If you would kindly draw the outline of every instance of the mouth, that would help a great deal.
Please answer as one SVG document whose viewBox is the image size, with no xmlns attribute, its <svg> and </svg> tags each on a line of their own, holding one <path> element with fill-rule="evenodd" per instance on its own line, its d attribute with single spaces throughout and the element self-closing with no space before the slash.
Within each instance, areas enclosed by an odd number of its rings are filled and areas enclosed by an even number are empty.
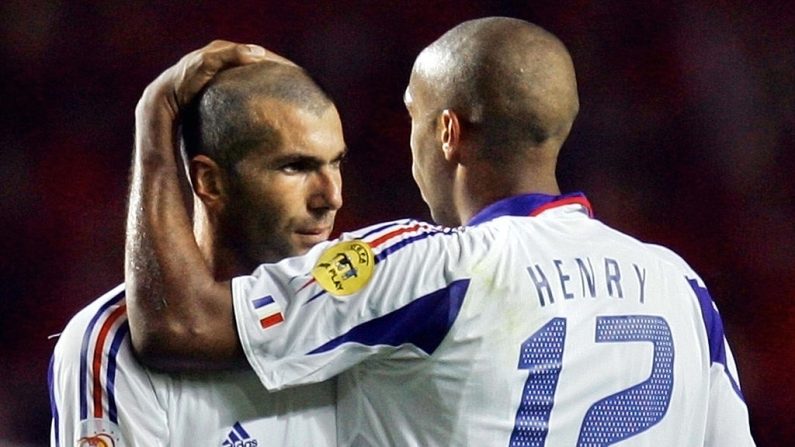
<svg viewBox="0 0 795 447">
<path fill-rule="evenodd" d="M 295 233 L 301 242 L 308 247 L 327 240 L 331 232 L 331 227 L 318 227 L 316 228 L 303 228 L 295 231 Z"/>
</svg>

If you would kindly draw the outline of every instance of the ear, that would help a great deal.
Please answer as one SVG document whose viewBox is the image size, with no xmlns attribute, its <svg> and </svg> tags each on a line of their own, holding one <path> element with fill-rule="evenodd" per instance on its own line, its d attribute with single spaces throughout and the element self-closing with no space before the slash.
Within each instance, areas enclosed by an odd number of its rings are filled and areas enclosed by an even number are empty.
<svg viewBox="0 0 795 447">
<path fill-rule="evenodd" d="M 441 114 L 440 118 L 441 122 L 441 128 L 440 139 L 445 159 L 450 162 L 460 163 L 461 154 L 461 128 L 459 119 L 456 113 L 449 109 L 444 109 Z"/>
<path fill-rule="evenodd" d="M 194 194 L 198 197 L 209 210 L 217 209 L 223 205 L 225 193 L 225 187 L 222 169 L 215 161 L 204 155 L 197 155 L 190 160 L 189 165 L 189 173 Z"/>
</svg>

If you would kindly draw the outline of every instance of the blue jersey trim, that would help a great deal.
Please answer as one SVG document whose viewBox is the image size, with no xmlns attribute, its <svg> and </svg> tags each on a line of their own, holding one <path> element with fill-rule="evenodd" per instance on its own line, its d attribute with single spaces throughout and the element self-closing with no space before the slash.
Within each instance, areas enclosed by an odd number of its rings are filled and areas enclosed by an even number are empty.
<svg viewBox="0 0 795 447">
<path fill-rule="evenodd" d="M 117 366 L 117 356 L 120 345 L 129 332 L 129 321 L 124 321 L 116 333 L 113 339 L 110 347 L 108 360 L 106 388 L 108 396 L 108 416 L 111 422 L 118 423 L 117 416 L 117 408 L 115 400 L 115 381 Z"/>
<path fill-rule="evenodd" d="M 379 232 L 388 228 L 400 225 L 404 225 L 406 221 L 402 221 L 398 222 L 391 222 L 384 225 L 379 226 L 371 230 L 357 238 L 358 239 L 363 239 L 371 235 Z"/>
<path fill-rule="evenodd" d="M 738 383 L 729 371 L 725 348 L 725 334 L 721 318 L 714 306 L 710 295 L 708 291 L 705 287 L 701 287 L 695 279 L 686 278 L 697 297 L 701 309 L 702 317 L 704 323 L 708 338 L 711 362 L 722 364 L 726 373 L 735 392 L 744 403 L 744 397 Z"/>
<path fill-rule="evenodd" d="M 55 397 L 54 382 L 54 353 L 50 359 L 47 376 L 48 382 L 50 404 L 51 412 L 53 420 L 54 442 L 55 447 L 60 447 L 59 424 L 59 415 Z"/>
<path fill-rule="evenodd" d="M 309 352 L 308 355 L 328 352 L 345 343 L 358 343 L 368 346 L 385 345 L 397 347 L 406 344 L 412 344 L 428 354 L 432 354 L 446 336 L 458 316 L 469 284 L 469 279 L 453 281 L 448 286 L 413 301 L 405 306 L 390 313 L 358 325 L 342 335 Z"/>
<path fill-rule="evenodd" d="M 123 291 L 103 304 L 90 321 L 83 338 L 81 349 L 80 374 L 80 416 L 81 420 L 87 419 L 88 415 L 87 371 L 87 354 L 90 343 L 90 338 L 96 324 L 99 319 L 108 308 L 118 303 L 125 295 Z"/>
<path fill-rule="evenodd" d="M 585 194 L 578 192 L 562 195 L 530 194 L 520 195 L 507 198 L 496 202 L 486 207 L 471 218 L 467 225 L 471 226 L 480 224 L 495 219 L 495 218 L 508 215 L 513 216 L 528 216 L 541 207 L 555 201 L 573 198 L 585 198 Z"/>
<path fill-rule="evenodd" d="M 396 252 L 402 248 L 412 243 L 426 238 L 433 235 L 446 232 L 442 230 L 433 230 L 418 235 L 401 240 L 390 246 L 385 247 L 379 254 L 375 256 L 375 263 L 377 264 L 385 259 L 390 255 Z"/>
<path fill-rule="evenodd" d="M 307 304 L 313 301 L 317 298 L 327 293 L 325 290 L 321 288 L 321 290 L 307 300 L 305 304 Z"/>
</svg>

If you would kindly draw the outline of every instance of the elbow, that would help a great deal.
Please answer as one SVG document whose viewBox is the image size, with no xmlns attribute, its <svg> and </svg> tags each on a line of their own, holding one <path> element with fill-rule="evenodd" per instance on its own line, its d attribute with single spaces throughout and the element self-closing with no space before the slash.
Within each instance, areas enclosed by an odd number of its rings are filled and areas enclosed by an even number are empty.
<svg viewBox="0 0 795 447">
<path fill-rule="evenodd" d="M 224 318 L 219 317 L 218 306 L 213 304 L 221 300 L 213 297 L 200 299 L 203 295 L 196 293 L 176 298 L 170 306 L 167 300 L 152 300 L 153 293 L 142 293 L 137 289 L 129 287 L 127 298 L 130 333 L 133 350 L 138 361 L 144 365 L 155 370 L 166 372 L 183 372 L 227 369 L 231 366 L 236 365 L 243 356 L 234 327 L 231 309 L 227 310 L 230 317 Z M 211 305 L 200 305 L 207 301 Z"/>
<path fill-rule="evenodd" d="M 131 339 L 133 350 L 138 361 L 144 365 L 155 370 L 166 372 L 179 372 L 185 370 L 184 366 L 186 358 L 186 353 L 183 348 L 188 345 L 184 341 L 189 337 L 184 331 L 177 327 L 155 328 L 150 326 L 141 330 L 131 330 Z"/>
<path fill-rule="evenodd" d="M 140 363 L 154 370 L 169 373 L 217 371 L 221 370 L 236 369 L 247 365 L 242 350 L 238 344 L 230 345 L 219 345 L 213 336 L 214 332 L 209 327 L 202 331 L 193 326 L 181 324 L 173 324 L 157 328 L 150 327 L 146 330 L 131 331 L 131 339 L 134 353 Z"/>
</svg>

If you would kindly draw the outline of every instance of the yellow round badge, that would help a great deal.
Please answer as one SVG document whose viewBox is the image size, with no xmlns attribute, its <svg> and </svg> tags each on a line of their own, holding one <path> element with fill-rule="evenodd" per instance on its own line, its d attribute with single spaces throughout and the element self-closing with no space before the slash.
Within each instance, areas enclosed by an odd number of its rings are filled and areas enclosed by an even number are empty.
<svg viewBox="0 0 795 447">
<path fill-rule="evenodd" d="M 358 291 L 368 283 L 374 269 L 375 261 L 371 247 L 365 241 L 353 240 L 338 243 L 324 251 L 318 260 L 312 271 L 312 275 L 324 290 L 335 296 L 344 296 L 352 294 Z"/>
</svg>

